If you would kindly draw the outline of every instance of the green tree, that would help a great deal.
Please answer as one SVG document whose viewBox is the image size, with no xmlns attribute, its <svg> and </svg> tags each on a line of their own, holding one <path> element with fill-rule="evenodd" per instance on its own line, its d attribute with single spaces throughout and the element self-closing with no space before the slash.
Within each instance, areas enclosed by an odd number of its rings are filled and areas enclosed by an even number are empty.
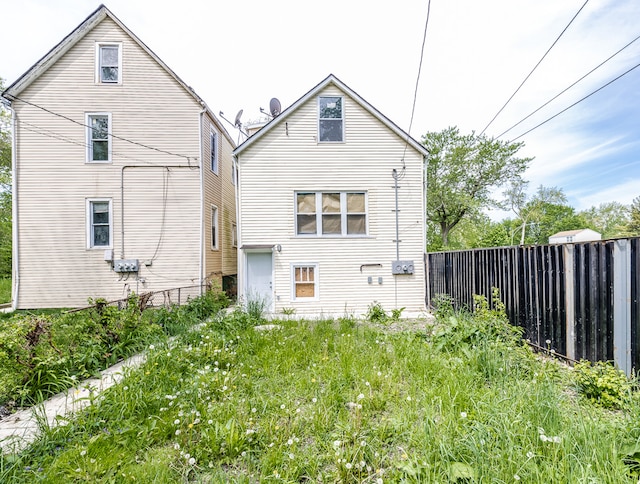
<svg viewBox="0 0 640 484">
<path fill-rule="evenodd" d="M 12 237 L 12 213 L 11 190 L 11 122 L 9 114 L 2 104 L 0 104 L 0 277 L 11 277 Z M 2 78 L 0 78 L 0 92 L 4 92 L 4 83 Z"/>
<path fill-rule="evenodd" d="M 626 230 L 626 226 L 630 220 L 630 208 L 624 204 L 615 201 L 611 202 L 601 203 L 598 207 L 594 206 L 579 213 L 585 218 L 588 227 L 602 234 L 603 239 L 607 239 L 625 236 Z"/>
<path fill-rule="evenodd" d="M 631 237 L 636 236 L 640 236 L 640 196 L 637 196 L 632 202 L 630 207 L 629 220 L 625 227 L 625 235 Z"/>
<path fill-rule="evenodd" d="M 541 208 L 542 215 L 537 223 L 532 225 L 529 236 L 527 238 L 526 243 L 537 244 L 548 244 L 548 240 L 550 236 L 558 232 L 585 228 L 587 223 L 583 216 L 577 213 L 574 208 L 566 204 L 544 203 Z"/>
<path fill-rule="evenodd" d="M 530 196 L 525 192 L 529 182 L 521 180 L 514 180 L 506 191 L 507 202 L 511 209 L 518 219 L 520 235 L 520 245 L 525 244 L 527 227 L 534 226 L 540 223 L 545 216 L 545 208 L 552 204 L 566 204 L 566 196 L 561 189 L 554 187 L 545 187 L 541 184 L 533 196 Z"/>
<path fill-rule="evenodd" d="M 468 135 L 461 135 L 457 127 L 450 127 L 440 132 L 429 132 L 423 136 L 422 142 L 429 152 L 427 159 L 427 188 L 428 192 L 426 213 L 427 219 L 438 227 L 443 247 L 449 248 L 449 233 L 466 217 L 480 213 L 483 209 L 499 206 L 499 201 L 493 198 L 493 194 L 499 188 L 510 181 L 520 179 L 532 158 L 517 158 L 515 155 L 524 144 L 504 142 L 473 133 Z"/>
</svg>

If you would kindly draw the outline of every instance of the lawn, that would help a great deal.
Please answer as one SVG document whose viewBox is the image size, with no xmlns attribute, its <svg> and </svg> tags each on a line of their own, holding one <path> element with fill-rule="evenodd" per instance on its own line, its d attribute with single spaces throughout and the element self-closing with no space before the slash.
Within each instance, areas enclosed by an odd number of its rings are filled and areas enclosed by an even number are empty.
<svg viewBox="0 0 640 484">
<path fill-rule="evenodd" d="M 11 278 L 0 278 L 0 304 L 7 303 L 11 302 L 11 297 L 12 282 Z"/>
<path fill-rule="evenodd" d="M 638 482 L 630 473 L 639 432 L 639 406 L 634 396 L 623 394 L 619 410 L 605 410 L 578 395 L 572 372 L 554 361 L 539 358 L 518 342 L 517 333 L 494 319 L 492 311 L 476 318 L 444 312 L 433 332 L 388 332 L 385 325 L 346 319 L 335 321 L 276 321 L 278 328 L 261 332 L 238 322 L 238 311 L 208 323 L 172 341 L 148 346 L 146 363 L 94 401 L 94 405 L 66 425 L 45 431 L 43 438 L 20 455 L 9 455 L 0 460 L 0 482 L 355 482 L 532 482 L 611 483 Z"/>
</svg>

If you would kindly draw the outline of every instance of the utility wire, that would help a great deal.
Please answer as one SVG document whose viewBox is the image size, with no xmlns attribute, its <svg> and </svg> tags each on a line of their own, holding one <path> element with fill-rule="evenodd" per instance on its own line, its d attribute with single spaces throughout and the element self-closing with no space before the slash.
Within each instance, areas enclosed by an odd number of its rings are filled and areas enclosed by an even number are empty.
<svg viewBox="0 0 640 484">
<path fill-rule="evenodd" d="M 630 46 L 640 38 L 640 35 L 634 39 L 598 65 L 569 86 L 556 95 L 538 108 L 525 117 L 509 128 L 496 137 L 496 140 L 500 138 L 505 134 L 526 120 L 563 94 L 568 90 L 573 87 L 602 66 L 621 52 Z"/>
<path fill-rule="evenodd" d="M 484 134 L 485 132 L 497 117 L 505 108 L 526 82 L 560 39 L 578 15 L 590 0 L 585 0 L 584 4 L 580 8 L 570 21 L 565 27 L 560 34 L 548 49 L 542 57 L 514 92 L 500 109 L 494 116 L 481 132 L 480 135 Z"/>
<path fill-rule="evenodd" d="M 586 96 L 577 101 L 566 108 L 559 112 L 542 122 L 513 139 L 510 141 L 514 141 L 522 137 L 546 123 L 551 120 L 575 106 L 601 90 L 624 76 L 640 66 L 640 63 L 613 79 L 594 91 L 593 91 Z"/>
<path fill-rule="evenodd" d="M 424 29 L 419 63 L 414 92 L 410 121 L 407 133 L 402 159 L 403 166 L 400 174 L 396 175 L 400 180 L 404 177 L 406 165 L 404 161 L 408 145 L 408 141 L 412 127 L 417 99 L 417 96 L 423 61 L 428 27 L 430 15 L 431 0 L 429 0 L 427 7 L 427 14 Z"/>
<path fill-rule="evenodd" d="M 175 153 L 157 148 L 110 133 L 107 134 L 111 137 L 123 141 L 148 149 L 165 154 L 186 159 L 188 163 L 193 159 L 197 159 L 197 157 L 188 157 L 190 156 Z M 31 106 L 35 107 L 55 116 L 59 117 L 86 128 L 92 129 L 92 127 L 67 116 L 50 110 L 34 103 L 27 101 L 16 96 L 10 95 L 12 99 L 20 101 Z"/>
</svg>

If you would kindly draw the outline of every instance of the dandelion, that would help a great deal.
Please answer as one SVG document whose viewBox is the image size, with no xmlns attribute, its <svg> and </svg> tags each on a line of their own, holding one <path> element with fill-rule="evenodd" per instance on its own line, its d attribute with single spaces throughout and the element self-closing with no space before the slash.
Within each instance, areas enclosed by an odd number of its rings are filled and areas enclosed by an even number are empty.
<svg viewBox="0 0 640 484">
<path fill-rule="evenodd" d="M 296 413 L 300 413 L 301 411 L 300 407 L 299 409 L 298 407 L 296 410 Z"/>
<path fill-rule="evenodd" d="M 86 450 L 83 450 L 80 452 L 80 456 L 85 456 L 87 452 Z"/>
<path fill-rule="evenodd" d="M 411 396 L 407 396 L 407 401 L 411 401 L 411 399 L 412 401 Z"/>
<path fill-rule="evenodd" d="M 293 439 L 289 439 L 287 442 L 287 445 L 292 445 L 293 443 Z"/>
<path fill-rule="evenodd" d="M 180 420 L 179 419 L 175 419 L 177 420 L 174 420 L 174 424 L 176 425 L 180 424 Z"/>
<path fill-rule="evenodd" d="M 518 481 L 520 480 L 520 476 L 517 474 L 514 475 L 514 480 Z"/>
<path fill-rule="evenodd" d="M 293 460 L 295 457 L 293 453 L 289 453 L 288 455 L 289 459 Z"/>
<path fill-rule="evenodd" d="M 155 347 L 152 343 L 150 346 L 149 344 L 149 349 L 152 350 L 156 349 L 155 348 Z"/>
<path fill-rule="evenodd" d="M 313 399 L 312 397 L 312 402 L 315 403 L 317 402 L 317 398 L 315 396 Z"/>
<path fill-rule="evenodd" d="M 255 407 L 251 409 L 252 414 L 253 413 L 256 413 L 257 411 L 257 407 L 256 409 Z"/>
<path fill-rule="evenodd" d="M 191 466 L 195 465 L 196 461 L 196 459 L 192 457 L 188 460 L 189 465 L 191 465 Z"/>
<path fill-rule="evenodd" d="M 366 381 L 365 384 L 365 386 L 369 387 L 370 386 L 370 382 Z"/>
<path fill-rule="evenodd" d="M 180 444 L 178 443 L 174 443 L 174 448 L 175 450 L 179 450 L 180 448 Z"/>
<path fill-rule="evenodd" d="M 345 464 L 346 469 L 349 470 L 352 468 L 352 464 L 349 462 Z"/>
<path fill-rule="evenodd" d="M 363 399 L 365 397 L 364 394 L 363 395 L 362 393 L 358 395 L 357 398 L 359 400 Z"/>
<path fill-rule="evenodd" d="M 463 411 L 461 412 L 460 413 L 460 417 L 464 419 L 465 418 L 467 418 L 467 413 Z"/>
<path fill-rule="evenodd" d="M 338 448 L 341 444 L 341 441 L 339 440 L 337 440 L 333 442 L 333 444 L 334 448 Z"/>
<path fill-rule="evenodd" d="M 529 451 L 526 455 L 528 459 L 532 459 L 533 458 L 535 454 L 533 452 Z"/>
<path fill-rule="evenodd" d="M 209 419 L 207 423 L 210 425 L 214 422 L 213 421 L 212 419 Z"/>
<path fill-rule="evenodd" d="M 178 434 L 179 436 L 181 432 L 180 429 L 177 429 L 175 432 L 176 437 Z"/>
<path fill-rule="evenodd" d="M 360 446 L 363 447 L 367 446 L 366 445 L 366 443 L 364 440 L 360 442 Z"/>
<path fill-rule="evenodd" d="M 286 408 L 285 404 L 281 404 L 280 407 L 280 408 L 284 410 Z"/>
</svg>

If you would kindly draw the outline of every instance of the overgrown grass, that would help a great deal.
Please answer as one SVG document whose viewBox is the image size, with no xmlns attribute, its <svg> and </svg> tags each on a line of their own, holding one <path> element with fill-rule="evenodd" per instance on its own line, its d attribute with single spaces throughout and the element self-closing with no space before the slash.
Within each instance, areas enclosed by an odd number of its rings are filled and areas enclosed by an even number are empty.
<svg viewBox="0 0 640 484">
<path fill-rule="evenodd" d="M 476 316 L 444 311 L 432 334 L 412 333 L 386 334 L 366 325 L 354 325 L 352 321 L 278 321 L 279 329 L 261 332 L 250 328 L 256 322 L 241 310 L 180 335 L 173 341 L 148 346 L 146 363 L 94 401 L 94 405 L 62 427 L 45 430 L 43 437 L 20 455 L 5 456 L 0 462 L 0 481 L 5 482 L 322 482 L 594 482 L 611 483 L 634 482 L 628 457 L 640 437 L 640 406 L 633 398 L 624 411 L 605 411 L 577 397 L 571 373 L 556 363 L 536 358 L 505 323 L 498 311 L 481 305 Z"/>
<path fill-rule="evenodd" d="M 12 282 L 11 278 L 0 278 L 0 304 L 7 303 L 11 302 L 12 295 L 11 294 L 12 286 Z"/>
</svg>

